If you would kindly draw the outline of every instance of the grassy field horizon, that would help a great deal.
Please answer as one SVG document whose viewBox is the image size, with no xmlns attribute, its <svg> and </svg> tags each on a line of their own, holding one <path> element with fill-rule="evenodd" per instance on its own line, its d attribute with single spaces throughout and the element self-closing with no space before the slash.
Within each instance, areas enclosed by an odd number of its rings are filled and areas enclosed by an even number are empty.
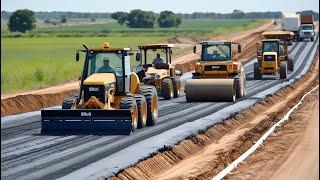
<svg viewBox="0 0 320 180">
<path fill-rule="evenodd" d="M 88 44 L 91 47 L 100 47 L 104 41 L 109 41 L 112 47 L 128 47 L 136 49 L 137 45 L 141 43 L 148 43 L 163 42 L 178 36 L 196 36 L 212 37 L 218 35 L 223 35 L 250 29 L 254 29 L 266 22 L 266 20 L 239 20 L 239 23 L 235 23 L 236 20 L 217 21 L 211 20 L 209 27 L 204 27 L 203 21 L 194 20 L 191 22 L 186 21 L 181 25 L 183 29 L 170 30 L 171 28 L 162 32 L 162 28 L 154 29 L 154 31 L 146 32 L 150 30 L 141 29 L 135 30 L 127 28 L 123 31 L 115 29 L 110 29 L 114 32 L 103 36 L 57 37 L 58 36 L 22 37 L 15 38 L 5 37 L 1 37 L 1 94 L 7 94 L 42 88 L 47 86 L 70 81 L 76 79 L 80 74 L 82 69 L 83 61 L 77 62 L 74 60 L 75 56 L 75 50 L 82 49 L 82 43 Z M 69 29 L 68 30 L 49 28 L 50 32 L 61 34 L 68 32 L 73 33 L 79 31 L 91 33 L 89 29 L 94 25 L 80 25 L 81 27 L 71 27 L 75 30 Z M 41 34 L 40 30 L 46 29 L 44 28 L 38 28 L 34 32 Z M 101 28 L 96 31 L 102 31 Z M 169 33 L 166 31 L 173 31 Z"/>
</svg>

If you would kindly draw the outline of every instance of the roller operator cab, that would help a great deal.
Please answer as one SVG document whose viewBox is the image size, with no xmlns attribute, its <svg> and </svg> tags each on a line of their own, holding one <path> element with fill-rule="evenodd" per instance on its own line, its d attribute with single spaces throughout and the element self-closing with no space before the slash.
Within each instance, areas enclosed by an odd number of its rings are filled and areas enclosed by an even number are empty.
<svg viewBox="0 0 320 180">
<path fill-rule="evenodd" d="M 130 56 L 133 55 L 130 48 L 110 48 L 108 43 L 104 43 L 103 48 L 90 48 L 84 45 L 85 49 L 77 51 L 76 60 L 79 61 L 79 52 L 83 52 L 85 56 L 84 64 L 80 84 L 80 92 L 66 99 L 62 105 L 62 110 L 42 110 L 42 133 L 55 133 L 62 134 L 66 133 L 87 134 L 129 134 L 139 128 L 145 127 L 147 125 L 155 125 L 158 114 L 158 102 L 156 89 L 154 87 L 141 84 L 136 73 L 131 72 L 130 60 Z"/>
<path fill-rule="evenodd" d="M 201 53 L 200 58 L 195 65 L 195 69 L 193 73 L 192 79 L 187 80 L 185 88 L 186 98 L 188 102 L 199 101 L 235 101 L 236 98 L 241 98 L 245 97 L 246 92 L 245 85 L 245 73 L 242 64 L 234 59 L 232 53 L 232 44 L 236 44 L 238 48 L 238 53 L 241 53 L 241 45 L 237 43 L 229 42 L 216 42 L 206 41 L 201 43 Z M 194 48 L 194 53 L 196 53 L 196 45 Z"/>
<path fill-rule="evenodd" d="M 179 97 L 181 85 L 180 81 L 180 77 L 182 74 L 182 72 L 178 70 L 171 64 L 172 58 L 173 49 L 174 45 L 172 44 L 148 44 L 144 45 L 139 45 L 138 47 L 140 52 L 138 53 L 136 58 L 141 62 L 135 69 L 135 73 L 136 71 L 139 77 L 139 78 L 143 84 L 154 86 L 157 90 L 158 94 L 165 99 L 170 99 Z"/>
<path fill-rule="evenodd" d="M 293 60 L 289 54 L 288 48 L 291 44 L 291 40 L 294 38 L 294 33 L 286 31 L 271 31 L 269 32 L 264 32 L 263 35 L 265 38 L 258 46 L 257 58 L 257 62 L 254 63 L 254 79 L 258 80 L 262 79 L 262 75 L 271 75 L 275 76 L 275 75 L 279 74 L 281 79 L 287 79 L 287 71 L 294 71 L 294 64 Z"/>
</svg>

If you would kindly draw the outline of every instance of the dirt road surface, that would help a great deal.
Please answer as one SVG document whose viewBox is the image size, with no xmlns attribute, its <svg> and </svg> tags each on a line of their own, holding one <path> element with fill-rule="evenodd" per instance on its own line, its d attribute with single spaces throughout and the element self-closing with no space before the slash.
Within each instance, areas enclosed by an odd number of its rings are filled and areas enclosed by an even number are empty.
<svg viewBox="0 0 320 180">
<path fill-rule="evenodd" d="M 238 166 L 226 179 L 265 179 L 282 180 L 286 179 L 297 180 L 306 179 L 310 180 L 315 179 L 319 179 L 319 99 L 319 89 L 314 93 L 305 100 L 298 110 L 295 111 L 289 120 L 285 122 L 283 126 L 277 129 L 276 133 L 272 134 L 263 144 L 263 146 L 245 160 L 242 165 Z"/>
</svg>

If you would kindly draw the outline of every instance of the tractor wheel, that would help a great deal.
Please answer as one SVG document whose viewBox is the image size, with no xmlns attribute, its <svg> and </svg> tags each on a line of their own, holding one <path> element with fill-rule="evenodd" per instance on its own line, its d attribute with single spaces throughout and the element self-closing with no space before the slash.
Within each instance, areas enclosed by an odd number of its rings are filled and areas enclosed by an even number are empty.
<svg viewBox="0 0 320 180">
<path fill-rule="evenodd" d="M 63 101 L 62 105 L 62 109 L 71 109 L 73 104 L 76 102 L 79 96 L 78 94 L 74 94 L 70 96 Z"/>
<path fill-rule="evenodd" d="M 155 87 L 153 86 L 146 86 L 148 85 L 140 87 L 140 91 L 139 94 L 141 94 L 145 97 L 147 106 L 147 120 L 146 125 L 148 126 L 152 126 L 156 124 L 157 123 L 158 113 L 158 100 L 157 91 Z"/>
<path fill-rule="evenodd" d="M 135 94 L 134 97 L 136 101 L 138 109 L 138 129 L 143 128 L 146 126 L 147 118 L 147 105 L 146 100 L 144 96 L 139 94 Z"/>
<path fill-rule="evenodd" d="M 280 79 L 286 79 L 287 77 L 287 63 L 285 61 L 281 61 L 283 62 L 280 62 Z"/>
<path fill-rule="evenodd" d="M 173 84 L 174 94 L 174 98 L 175 98 L 179 97 L 180 93 L 181 83 L 179 78 L 175 78 L 177 79 L 174 79 Z"/>
<path fill-rule="evenodd" d="M 262 76 L 260 71 L 259 62 L 255 62 L 254 65 L 254 78 L 255 80 L 259 80 L 262 79 Z"/>
<path fill-rule="evenodd" d="M 172 99 L 174 95 L 174 91 L 173 84 L 172 80 L 168 78 L 166 78 L 162 80 L 161 91 L 161 95 L 164 99 L 168 100 Z"/>
<path fill-rule="evenodd" d="M 120 104 L 120 109 L 129 109 L 131 110 L 132 120 L 132 130 L 133 132 L 137 130 L 138 124 L 138 107 L 136 102 L 134 98 L 135 97 L 125 97 L 121 99 Z"/>
<path fill-rule="evenodd" d="M 294 69 L 294 63 L 293 59 L 288 59 L 288 69 L 289 71 L 293 71 Z"/>
</svg>

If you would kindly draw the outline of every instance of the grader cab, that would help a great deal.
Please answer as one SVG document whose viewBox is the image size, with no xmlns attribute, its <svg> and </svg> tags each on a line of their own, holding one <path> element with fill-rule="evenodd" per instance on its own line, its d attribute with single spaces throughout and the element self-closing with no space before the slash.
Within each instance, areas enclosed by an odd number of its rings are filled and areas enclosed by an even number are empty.
<svg viewBox="0 0 320 180">
<path fill-rule="evenodd" d="M 141 84 L 136 73 L 131 72 L 130 61 L 130 56 L 133 55 L 130 48 L 110 48 L 109 43 L 105 43 L 103 48 L 90 48 L 84 44 L 84 50 L 78 50 L 76 56 L 76 60 L 79 61 L 79 52 L 85 52 L 85 58 L 80 85 L 80 93 L 69 97 L 63 102 L 61 110 L 41 110 L 42 122 L 42 134 L 123 134 L 129 134 L 138 128 L 142 128 L 148 125 L 152 125 L 156 124 L 158 113 L 158 101 L 156 89 L 151 86 Z"/>
<path fill-rule="evenodd" d="M 254 63 L 254 79 L 258 80 L 262 79 L 262 75 L 275 75 L 279 74 L 281 79 L 287 79 L 287 71 L 294 71 L 294 64 L 293 60 L 289 54 L 288 47 L 292 44 L 291 42 L 294 36 L 294 33 L 289 31 L 269 31 L 262 34 L 265 39 L 261 41 L 261 49 L 257 53 L 257 59 L 258 61 Z"/>
</svg>

